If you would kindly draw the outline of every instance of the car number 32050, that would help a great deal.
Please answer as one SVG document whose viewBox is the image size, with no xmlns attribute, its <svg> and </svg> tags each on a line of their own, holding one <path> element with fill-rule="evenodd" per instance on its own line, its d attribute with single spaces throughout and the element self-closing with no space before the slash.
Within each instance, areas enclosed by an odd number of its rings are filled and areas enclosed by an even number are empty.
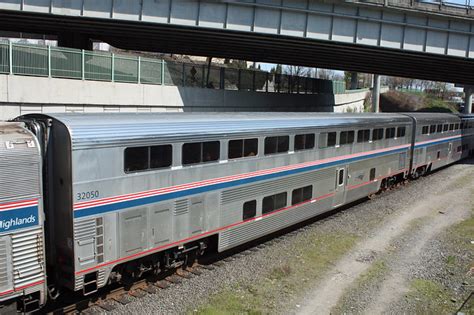
<svg viewBox="0 0 474 315">
<path fill-rule="evenodd" d="M 81 200 L 85 200 L 94 199 L 99 197 L 99 191 L 97 190 L 94 191 L 80 192 L 76 194 L 76 200 L 81 201 Z"/>
</svg>

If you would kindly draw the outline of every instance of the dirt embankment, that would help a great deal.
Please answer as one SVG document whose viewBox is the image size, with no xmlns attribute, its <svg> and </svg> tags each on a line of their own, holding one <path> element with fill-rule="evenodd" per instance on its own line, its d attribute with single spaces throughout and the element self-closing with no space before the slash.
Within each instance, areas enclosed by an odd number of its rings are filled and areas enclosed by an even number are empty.
<svg viewBox="0 0 474 315">
<path fill-rule="evenodd" d="M 456 110 L 449 104 L 444 101 L 421 92 L 417 93 L 394 91 L 389 91 L 389 92 L 381 94 L 380 99 L 380 108 L 382 112 L 411 112 L 415 111 L 430 112 L 452 112 Z"/>
</svg>

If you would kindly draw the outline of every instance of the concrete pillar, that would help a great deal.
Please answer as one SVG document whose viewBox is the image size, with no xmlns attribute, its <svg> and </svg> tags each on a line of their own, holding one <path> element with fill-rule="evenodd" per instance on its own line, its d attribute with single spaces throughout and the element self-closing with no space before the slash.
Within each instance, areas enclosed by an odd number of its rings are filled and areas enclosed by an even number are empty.
<svg viewBox="0 0 474 315">
<path fill-rule="evenodd" d="M 358 73 L 356 72 L 351 72 L 351 79 L 350 88 L 351 90 L 358 89 Z"/>
<path fill-rule="evenodd" d="M 378 74 L 374 74 L 374 80 L 372 92 L 372 98 L 373 112 L 377 113 L 381 110 L 379 110 L 380 94 L 380 86 L 381 82 L 380 77 Z"/>
<path fill-rule="evenodd" d="M 465 98 L 464 113 L 469 114 L 473 113 L 472 112 L 473 96 L 474 90 L 474 86 L 464 87 Z"/>
<path fill-rule="evenodd" d="M 62 33 L 58 35 L 58 46 L 63 47 L 80 49 L 89 50 L 93 50 L 93 45 L 88 35 L 79 33 L 66 32 L 68 33 Z"/>
</svg>

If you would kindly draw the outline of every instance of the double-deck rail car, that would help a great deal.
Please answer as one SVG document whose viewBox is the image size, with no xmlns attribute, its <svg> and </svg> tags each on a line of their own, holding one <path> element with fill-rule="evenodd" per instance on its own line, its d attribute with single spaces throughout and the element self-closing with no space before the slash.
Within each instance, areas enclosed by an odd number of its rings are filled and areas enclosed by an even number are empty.
<svg viewBox="0 0 474 315">
<path fill-rule="evenodd" d="M 146 272 L 178 267 L 210 248 L 221 251 L 234 247 L 376 192 L 381 188 L 409 175 L 414 119 L 402 114 L 316 114 L 305 113 L 197 114 L 181 113 L 177 114 L 80 114 L 26 115 L 17 119 L 43 128 L 47 170 L 45 174 L 46 210 L 48 237 L 48 277 L 54 285 L 89 294 L 111 281 L 123 280 Z"/>
<path fill-rule="evenodd" d="M 13 313 L 17 311 L 29 312 L 37 309 L 45 303 L 46 295 L 45 255 L 44 246 L 44 232 L 43 225 L 44 219 L 41 186 L 42 181 L 41 168 L 42 162 L 40 146 L 35 136 L 25 128 L 23 123 L 0 123 L 0 313 Z"/>
<path fill-rule="evenodd" d="M 474 115 L 472 114 L 467 115 L 463 114 L 458 116 L 461 118 L 461 129 L 462 139 L 461 148 L 456 148 L 456 150 L 461 150 L 462 154 L 462 158 L 466 157 L 470 154 L 472 155 L 474 152 Z"/>
<path fill-rule="evenodd" d="M 411 113 L 407 114 L 414 119 L 414 131 L 413 148 L 413 160 L 411 168 L 411 174 L 415 177 L 422 175 L 429 171 L 434 170 L 452 163 L 462 158 L 462 151 L 460 149 L 462 145 L 462 137 L 461 120 L 457 115 L 437 113 Z"/>
</svg>

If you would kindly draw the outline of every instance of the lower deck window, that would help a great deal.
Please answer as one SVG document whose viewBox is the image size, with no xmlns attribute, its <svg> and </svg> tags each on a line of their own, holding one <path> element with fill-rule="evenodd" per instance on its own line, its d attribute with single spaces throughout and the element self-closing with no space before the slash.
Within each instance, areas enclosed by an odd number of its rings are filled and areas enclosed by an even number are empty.
<svg viewBox="0 0 474 315">
<path fill-rule="evenodd" d="M 283 208 L 286 207 L 287 203 L 287 195 L 286 191 L 281 193 L 269 196 L 263 198 L 262 207 L 262 214 L 264 214 L 272 212 Z"/>
<path fill-rule="evenodd" d="M 292 195 L 292 205 L 298 204 L 312 199 L 312 193 L 313 189 L 312 184 L 308 186 L 304 187 L 293 190 Z"/>
<path fill-rule="evenodd" d="M 248 201 L 243 204 L 243 219 L 244 221 L 255 217 L 256 215 L 256 210 L 257 204 L 256 200 L 251 200 L 253 201 Z"/>
</svg>

